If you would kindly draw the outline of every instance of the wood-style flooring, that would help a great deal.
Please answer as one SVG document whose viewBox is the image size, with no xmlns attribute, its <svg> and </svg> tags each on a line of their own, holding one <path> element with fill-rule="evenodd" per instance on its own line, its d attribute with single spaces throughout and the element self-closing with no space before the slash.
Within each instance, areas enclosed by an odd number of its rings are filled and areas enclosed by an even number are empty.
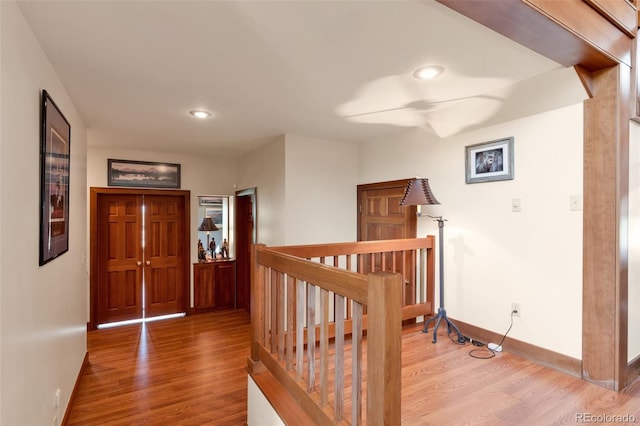
<svg viewBox="0 0 640 426">
<path fill-rule="evenodd" d="M 88 332 L 89 366 L 80 377 L 77 392 L 67 418 L 69 425 L 244 425 L 246 420 L 247 388 L 246 360 L 249 355 L 249 316 L 244 310 L 195 315 L 188 317 Z M 443 334 L 434 345 L 430 334 L 422 333 L 419 326 L 408 326 L 403 332 L 402 425 L 552 425 L 588 423 L 611 424 L 640 423 L 640 380 L 636 381 L 622 393 L 616 393 L 507 353 L 498 353 L 494 358 L 483 360 L 470 357 L 469 352 L 475 346 L 454 344 Z"/>
</svg>

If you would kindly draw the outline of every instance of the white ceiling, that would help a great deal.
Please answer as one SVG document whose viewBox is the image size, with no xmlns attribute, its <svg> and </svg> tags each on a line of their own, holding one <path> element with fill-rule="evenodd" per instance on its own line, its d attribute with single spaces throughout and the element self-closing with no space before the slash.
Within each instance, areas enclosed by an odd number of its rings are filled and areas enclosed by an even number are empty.
<svg viewBox="0 0 640 426">
<path fill-rule="evenodd" d="M 281 134 L 290 133 L 323 139 L 360 142 L 416 125 L 444 137 L 472 128 L 578 102 L 585 96 L 574 73 L 433 1 L 95 1 L 19 0 L 19 6 L 87 125 L 90 145 L 169 152 L 210 153 L 234 158 Z M 432 81 L 418 81 L 410 77 L 415 68 L 433 63 L 447 67 L 443 75 Z M 196 107 L 211 111 L 215 117 L 201 122 L 187 114 Z M 458 102 L 433 103 L 457 98 L 470 98 Z"/>
</svg>

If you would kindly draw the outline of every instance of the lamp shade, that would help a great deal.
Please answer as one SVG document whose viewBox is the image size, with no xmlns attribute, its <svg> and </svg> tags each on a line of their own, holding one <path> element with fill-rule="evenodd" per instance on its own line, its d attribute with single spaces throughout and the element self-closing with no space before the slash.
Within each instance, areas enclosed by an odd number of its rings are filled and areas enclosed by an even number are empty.
<svg viewBox="0 0 640 426">
<path fill-rule="evenodd" d="M 219 230 L 213 221 L 211 217 L 205 217 L 202 222 L 200 226 L 198 227 L 198 231 L 215 231 Z"/>
<path fill-rule="evenodd" d="M 440 204 L 433 194 L 429 185 L 428 179 L 420 178 L 416 178 L 409 181 L 403 197 L 400 202 L 400 206 L 427 205 Z"/>
</svg>

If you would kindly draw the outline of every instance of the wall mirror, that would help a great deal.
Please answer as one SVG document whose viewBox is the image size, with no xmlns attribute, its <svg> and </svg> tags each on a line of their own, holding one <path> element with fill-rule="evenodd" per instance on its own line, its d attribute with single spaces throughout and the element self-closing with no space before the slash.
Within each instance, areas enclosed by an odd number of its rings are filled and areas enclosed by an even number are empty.
<svg viewBox="0 0 640 426">
<path fill-rule="evenodd" d="M 203 195 L 198 197 L 198 261 L 207 261 L 218 260 L 232 257 L 231 239 L 229 234 L 230 200 L 229 196 L 212 195 L 208 196 Z"/>
</svg>

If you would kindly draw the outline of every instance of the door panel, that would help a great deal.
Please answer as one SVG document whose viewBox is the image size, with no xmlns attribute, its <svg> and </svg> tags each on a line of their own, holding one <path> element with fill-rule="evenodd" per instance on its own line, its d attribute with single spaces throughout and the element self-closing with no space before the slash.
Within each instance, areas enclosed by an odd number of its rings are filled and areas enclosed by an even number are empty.
<svg viewBox="0 0 640 426">
<path fill-rule="evenodd" d="M 366 241 L 409 238 L 416 238 L 417 223 L 415 206 L 401 207 L 400 203 L 409 179 L 396 181 L 358 185 L 359 216 L 358 221 L 358 241 Z M 396 265 L 394 272 L 402 273 L 405 278 L 403 301 L 407 304 L 413 303 L 415 299 L 415 261 L 409 253 L 405 254 L 395 253 L 395 263 L 391 252 L 380 255 L 374 256 L 372 261 L 367 255 L 365 259 L 364 271 L 370 271 L 393 270 L 392 265 Z"/>
<path fill-rule="evenodd" d="M 181 236 L 184 232 L 182 225 L 183 221 L 181 204 L 182 199 L 177 197 L 153 196 L 144 196 L 145 208 L 145 273 L 146 317 L 169 314 L 177 312 L 181 309 L 183 296 L 182 287 L 178 282 L 183 273 L 182 268 L 183 263 L 182 258 Z"/>
<path fill-rule="evenodd" d="M 142 316 L 142 267 L 137 263 L 142 261 L 141 237 L 137 229 L 141 220 L 139 198 L 134 196 L 105 196 L 100 206 L 100 216 L 104 219 L 98 229 L 97 240 L 105 242 L 98 245 L 99 259 L 103 259 L 98 264 L 99 273 L 98 294 L 99 292 L 98 315 L 100 323 L 119 321 L 138 318 Z"/>
</svg>

